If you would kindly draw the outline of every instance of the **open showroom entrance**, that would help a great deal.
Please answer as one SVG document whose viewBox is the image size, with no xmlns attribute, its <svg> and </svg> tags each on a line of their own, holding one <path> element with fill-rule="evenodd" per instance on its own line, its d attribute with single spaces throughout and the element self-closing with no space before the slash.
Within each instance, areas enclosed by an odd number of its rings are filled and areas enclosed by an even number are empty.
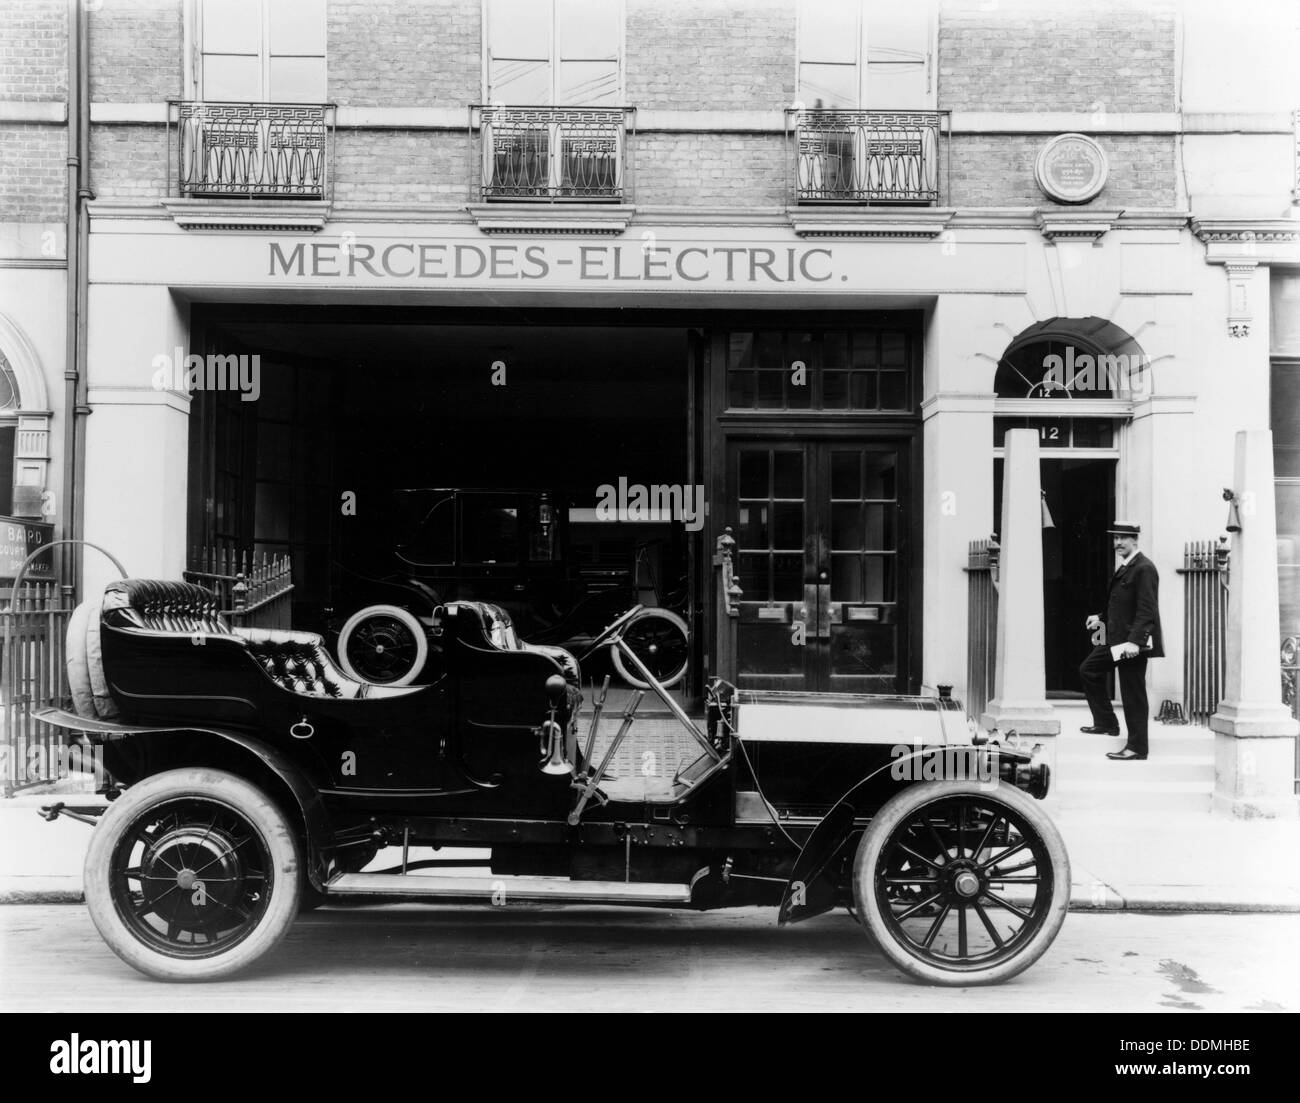
<svg viewBox="0 0 1300 1103">
<path fill-rule="evenodd" d="M 293 627 L 322 632 L 332 647 L 356 611 L 384 603 L 421 618 L 442 600 L 484 600 L 505 606 L 522 638 L 564 644 L 593 634 L 634 602 L 664 608 L 690 623 L 690 638 L 698 641 L 704 501 L 696 486 L 691 400 L 698 338 L 690 328 L 627 311 L 481 310 L 194 304 L 190 348 L 202 356 L 249 357 L 241 386 L 195 390 L 191 413 L 188 539 L 192 568 L 207 548 L 289 557 L 293 566 Z M 584 665 L 584 674 L 600 675 L 604 651 Z"/>
</svg>

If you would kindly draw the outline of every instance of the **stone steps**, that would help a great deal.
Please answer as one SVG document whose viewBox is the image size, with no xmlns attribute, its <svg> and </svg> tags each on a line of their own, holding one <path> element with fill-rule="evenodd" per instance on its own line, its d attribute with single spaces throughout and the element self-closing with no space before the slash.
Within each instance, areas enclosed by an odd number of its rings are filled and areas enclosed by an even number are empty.
<svg viewBox="0 0 1300 1103">
<path fill-rule="evenodd" d="M 1124 738 L 1082 734 L 1078 727 L 1092 722 L 1090 713 L 1084 705 L 1056 704 L 1056 710 L 1062 721 L 1062 734 L 1057 738 L 1057 764 L 1053 779 L 1053 799 L 1059 809 L 1072 812 L 1209 812 L 1215 779 L 1215 735 L 1207 728 L 1194 725 L 1167 725 L 1151 720 L 1148 734 L 1149 758 L 1142 762 L 1114 762 L 1105 755 L 1124 746 Z"/>
</svg>

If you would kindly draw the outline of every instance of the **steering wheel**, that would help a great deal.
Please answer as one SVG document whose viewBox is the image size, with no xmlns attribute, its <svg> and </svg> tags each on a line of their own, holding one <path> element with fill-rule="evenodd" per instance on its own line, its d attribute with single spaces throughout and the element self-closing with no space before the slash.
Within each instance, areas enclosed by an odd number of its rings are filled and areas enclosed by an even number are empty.
<svg viewBox="0 0 1300 1103">
<path fill-rule="evenodd" d="M 636 604 L 603 629 L 599 634 L 590 644 L 586 650 L 583 657 L 593 653 L 610 639 L 618 632 L 624 628 L 646 608 L 640 604 Z"/>
</svg>

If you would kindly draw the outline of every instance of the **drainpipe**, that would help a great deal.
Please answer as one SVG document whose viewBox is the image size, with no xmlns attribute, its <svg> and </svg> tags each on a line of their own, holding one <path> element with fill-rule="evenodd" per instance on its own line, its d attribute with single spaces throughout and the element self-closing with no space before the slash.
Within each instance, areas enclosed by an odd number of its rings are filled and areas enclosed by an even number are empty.
<svg viewBox="0 0 1300 1103">
<path fill-rule="evenodd" d="M 77 388 L 74 424 L 74 454 L 76 463 L 72 522 L 75 538 L 84 539 L 84 497 L 86 462 L 86 419 L 90 412 L 88 401 L 88 355 L 87 348 L 89 263 L 89 202 L 96 197 L 90 187 L 90 78 L 89 74 L 90 36 L 88 5 L 78 3 L 80 144 L 79 155 L 81 170 L 78 211 L 77 331 Z M 79 547 L 75 545 L 78 593 L 83 582 L 80 570 L 83 556 Z"/>
<path fill-rule="evenodd" d="M 81 124 L 79 87 L 80 77 L 80 0 L 68 0 L 68 14 L 67 179 L 65 248 L 66 258 L 66 332 L 63 413 L 63 485 L 59 502 L 60 538 L 75 539 L 74 503 L 75 499 L 75 415 L 78 375 L 77 319 L 79 296 L 79 240 L 80 136 Z M 75 581 L 75 557 L 73 545 L 67 545 L 61 559 L 61 580 L 66 598 L 70 598 Z"/>
<path fill-rule="evenodd" d="M 88 280 L 87 265 L 89 218 L 86 202 L 94 196 L 88 188 L 90 132 L 89 123 L 89 84 L 88 19 L 80 0 L 69 0 L 69 54 L 67 222 L 66 226 L 67 284 L 63 458 L 63 484 L 60 518 L 63 539 L 80 539 L 84 525 L 85 417 L 88 413 L 86 370 L 86 319 Z M 66 597 L 71 598 L 80 580 L 80 556 L 75 545 L 70 545 L 62 564 L 62 584 Z"/>
</svg>

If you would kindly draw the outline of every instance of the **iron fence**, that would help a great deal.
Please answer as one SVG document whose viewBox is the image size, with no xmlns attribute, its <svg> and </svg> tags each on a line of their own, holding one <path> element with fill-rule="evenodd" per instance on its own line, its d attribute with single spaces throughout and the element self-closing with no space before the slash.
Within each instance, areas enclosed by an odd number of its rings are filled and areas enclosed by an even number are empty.
<svg viewBox="0 0 1300 1103">
<path fill-rule="evenodd" d="M 1283 637 L 1280 653 L 1283 703 L 1290 709 L 1293 718 L 1300 719 L 1300 636 Z M 1300 794 L 1300 737 L 1296 737 L 1293 792 Z"/>
<path fill-rule="evenodd" d="M 968 613 L 967 682 L 965 706 L 968 717 L 977 722 L 986 709 L 994 691 L 998 605 L 996 578 L 1000 547 L 995 539 L 970 541 L 968 548 Z"/>
<path fill-rule="evenodd" d="M 481 174 L 477 189 L 484 201 L 519 200 L 607 202 L 625 201 L 630 195 L 629 147 L 635 108 L 517 107 L 475 105 L 471 109 L 471 142 L 477 118 L 481 144 Z"/>
<path fill-rule="evenodd" d="M 787 109 L 787 145 L 793 131 L 795 151 L 794 198 L 799 203 L 837 203 L 911 205 L 936 205 L 940 198 L 940 156 L 949 156 L 948 111 L 890 111 Z"/>
<path fill-rule="evenodd" d="M 0 658 L 0 719 L 3 723 L 0 741 L 4 797 L 12 797 L 16 791 L 66 777 L 74 766 L 66 732 L 33 718 L 32 712 L 43 707 L 70 708 L 71 696 L 66 674 L 66 629 L 75 602 L 54 582 L 23 583 L 15 594 L 11 588 L 0 589 L 0 640 L 4 641 Z"/>
<path fill-rule="evenodd" d="M 250 553 L 241 554 L 226 548 L 204 548 L 192 558 L 198 568 L 184 571 L 185 580 L 211 590 L 217 595 L 222 614 L 236 627 L 287 629 L 291 627 L 291 596 L 293 589 L 290 556 L 263 556 L 257 559 Z"/>
<path fill-rule="evenodd" d="M 1177 572 L 1183 576 L 1184 596 L 1184 714 L 1187 719 L 1206 723 L 1217 708 L 1223 694 L 1226 680 L 1226 656 L 1229 550 L 1226 536 L 1218 540 L 1194 541 L 1185 544 L 1183 565 Z"/>
<path fill-rule="evenodd" d="M 334 105 L 171 101 L 168 132 L 169 162 L 175 132 L 177 192 L 181 197 L 265 198 L 325 200 L 328 196 L 328 176 L 333 134 Z"/>
</svg>

